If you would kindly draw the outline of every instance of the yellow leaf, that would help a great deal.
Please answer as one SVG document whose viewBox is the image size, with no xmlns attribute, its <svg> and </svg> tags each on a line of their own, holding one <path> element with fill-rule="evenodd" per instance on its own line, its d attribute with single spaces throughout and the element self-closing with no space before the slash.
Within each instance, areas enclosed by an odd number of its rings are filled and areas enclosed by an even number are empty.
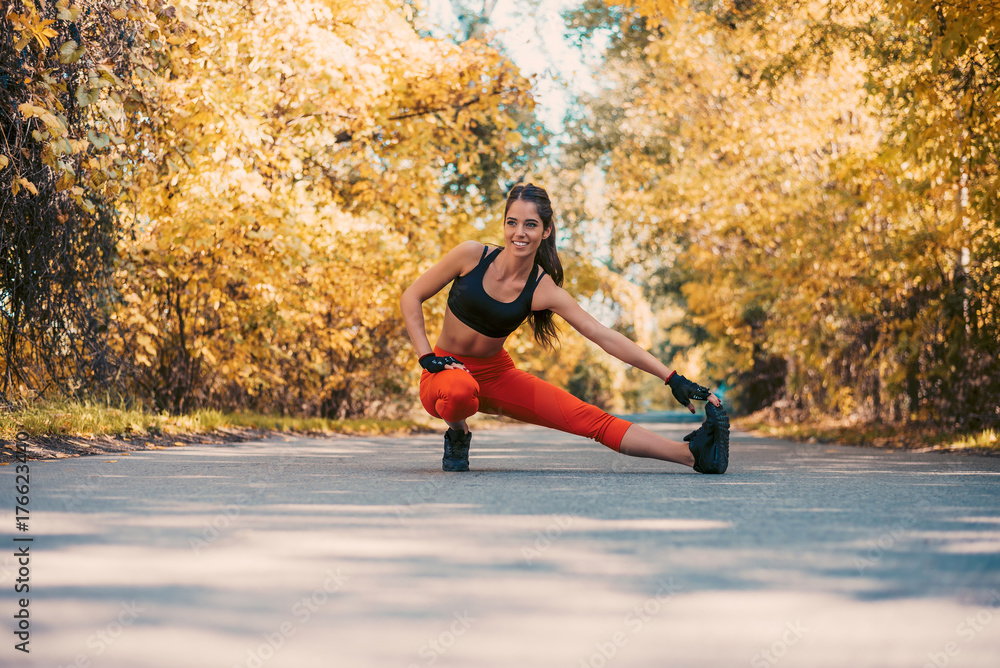
<svg viewBox="0 0 1000 668">
<path fill-rule="evenodd" d="M 59 0 L 56 5 L 57 9 L 59 10 L 57 19 L 65 21 L 74 22 L 79 18 L 82 8 L 78 5 L 70 6 L 68 0 Z"/>
<path fill-rule="evenodd" d="M 92 130 L 88 130 L 87 137 L 96 149 L 101 149 L 109 145 L 110 141 L 111 141 L 108 135 L 103 133 L 96 133 Z"/>
<path fill-rule="evenodd" d="M 152 356 L 156 356 L 157 350 L 151 338 L 147 335 L 140 333 L 136 336 L 137 343 L 147 352 Z"/>
<path fill-rule="evenodd" d="M 61 62 L 66 64 L 79 45 L 75 40 L 69 40 L 62 44 L 59 50 Z"/>
<path fill-rule="evenodd" d="M 66 128 L 58 118 L 48 111 L 43 110 L 39 117 L 54 136 L 58 136 L 64 134 L 66 130 Z"/>
<path fill-rule="evenodd" d="M 56 189 L 60 191 L 69 189 L 75 185 L 75 174 L 70 171 L 64 171 L 56 185 Z"/>
<path fill-rule="evenodd" d="M 18 104 L 18 109 L 24 118 L 28 119 L 38 115 L 38 112 L 45 111 L 29 103 L 24 103 L 19 105 Z"/>
<path fill-rule="evenodd" d="M 74 40 L 69 40 L 60 47 L 60 59 L 62 63 L 71 64 L 78 61 L 86 51 L 85 47 L 81 46 Z"/>
<path fill-rule="evenodd" d="M 88 84 L 81 84 L 77 89 L 75 94 L 78 105 L 82 107 L 87 106 L 95 101 L 95 97 L 96 91 L 92 91 Z"/>
<path fill-rule="evenodd" d="M 24 188 L 34 195 L 38 194 L 37 188 L 30 181 L 22 177 L 17 180 L 24 186 Z"/>
<path fill-rule="evenodd" d="M 125 18 L 127 14 L 127 10 L 120 8 L 112 12 L 112 16 L 117 20 L 121 20 Z"/>
<path fill-rule="evenodd" d="M 31 27 L 31 32 L 43 50 L 49 47 L 51 37 L 55 37 L 59 34 L 47 26 L 55 22 L 53 20 L 45 20 Z"/>
<path fill-rule="evenodd" d="M 9 164 L 9 160 L 6 155 L 0 155 L 0 170 L 2 170 Z"/>
</svg>

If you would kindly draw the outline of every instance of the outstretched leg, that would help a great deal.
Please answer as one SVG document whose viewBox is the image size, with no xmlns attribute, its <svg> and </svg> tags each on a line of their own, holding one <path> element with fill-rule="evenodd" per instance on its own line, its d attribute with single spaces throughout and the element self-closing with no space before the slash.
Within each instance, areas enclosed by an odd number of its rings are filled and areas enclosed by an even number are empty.
<svg viewBox="0 0 1000 668">
<path fill-rule="evenodd" d="M 695 459 L 687 443 L 667 439 L 638 426 L 634 423 L 625 434 L 620 445 L 620 453 L 635 457 L 651 458 L 678 463 L 688 466 L 694 466 Z"/>
<path fill-rule="evenodd" d="M 622 440 L 621 452 L 635 457 L 647 457 L 680 463 L 692 467 L 700 473 L 725 473 L 728 466 L 729 448 L 729 419 L 724 409 L 709 403 L 706 407 L 706 419 L 701 427 L 684 438 L 685 443 L 670 440 L 633 425 Z"/>
<path fill-rule="evenodd" d="M 614 450 L 630 456 L 652 458 L 691 466 L 702 473 L 723 473 L 728 455 L 728 419 L 722 409 L 707 405 L 708 419 L 689 444 L 664 438 L 638 426 L 613 416 L 575 397 L 564 390 L 523 371 L 517 370 L 510 361 L 501 369 L 480 381 L 480 411 L 508 416 L 522 421 L 549 427 L 595 439 Z M 700 458 L 706 462 L 699 467 Z"/>
<path fill-rule="evenodd" d="M 528 373 L 515 368 L 508 357 L 503 368 L 481 380 L 480 403 L 482 412 L 506 416 L 525 422 L 555 429 L 594 439 L 615 451 L 619 451 L 622 439 L 631 424 L 579 399 L 566 391 Z"/>
<path fill-rule="evenodd" d="M 708 403 L 706 407 L 706 419 L 701 427 L 684 438 L 687 444 L 669 440 L 633 425 L 622 440 L 621 452 L 632 456 L 648 457 L 681 463 L 692 467 L 699 473 L 722 474 L 727 470 L 729 454 L 729 419 L 723 407 Z"/>
</svg>

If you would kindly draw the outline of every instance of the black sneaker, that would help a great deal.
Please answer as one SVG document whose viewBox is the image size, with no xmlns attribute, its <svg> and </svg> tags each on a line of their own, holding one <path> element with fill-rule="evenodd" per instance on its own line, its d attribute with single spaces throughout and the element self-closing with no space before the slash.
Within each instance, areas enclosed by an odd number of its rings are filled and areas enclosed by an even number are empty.
<svg viewBox="0 0 1000 668">
<path fill-rule="evenodd" d="M 695 459 L 694 470 L 701 473 L 712 474 L 722 474 L 727 470 L 729 453 L 729 419 L 724 409 L 710 403 L 706 404 L 706 420 L 699 429 L 685 436 L 683 440 L 689 442 L 689 448 Z"/>
<path fill-rule="evenodd" d="M 472 436 L 471 432 L 456 431 L 449 428 L 445 435 L 444 455 L 442 461 L 442 470 L 447 471 L 456 472 L 469 471 L 469 450 Z"/>
</svg>

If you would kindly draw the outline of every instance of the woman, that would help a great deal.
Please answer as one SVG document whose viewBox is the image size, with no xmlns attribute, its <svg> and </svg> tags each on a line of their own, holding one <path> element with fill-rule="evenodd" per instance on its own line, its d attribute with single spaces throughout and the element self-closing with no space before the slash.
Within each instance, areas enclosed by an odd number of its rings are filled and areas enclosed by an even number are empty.
<svg viewBox="0 0 1000 668">
<path fill-rule="evenodd" d="M 514 186 L 507 198 L 504 221 L 505 246 L 496 250 L 473 240 L 460 244 L 415 281 L 402 295 L 401 308 L 406 328 L 424 370 L 420 382 L 420 398 L 427 412 L 447 423 L 443 464 L 444 471 L 467 471 L 471 435 L 466 419 L 478 411 L 507 416 L 591 438 L 622 454 L 659 459 L 687 465 L 702 473 L 724 473 L 728 463 L 729 421 L 719 399 L 703 387 L 672 371 L 628 338 L 608 328 L 586 313 L 562 286 L 563 274 L 555 243 L 555 231 L 550 200 L 544 189 L 529 184 Z M 677 400 L 694 414 L 690 399 L 708 400 L 705 424 L 684 439 L 690 444 L 669 440 L 609 414 L 528 373 L 517 370 L 503 346 L 507 337 L 528 317 L 537 340 L 546 347 L 556 335 L 552 313 L 558 314 L 583 335 L 617 358 L 666 381 Z M 436 346 L 432 350 L 425 327 L 421 304 L 452 282 L 443 327 Z"/>
</svg>

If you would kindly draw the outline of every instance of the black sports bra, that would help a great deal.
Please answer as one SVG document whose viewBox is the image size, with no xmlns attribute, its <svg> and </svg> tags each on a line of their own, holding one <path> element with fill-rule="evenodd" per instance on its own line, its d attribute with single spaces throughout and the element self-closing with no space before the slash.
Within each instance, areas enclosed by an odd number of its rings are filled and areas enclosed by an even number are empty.
<svg viewBox="0 0 1000 668">
<path fill-rule="evenodd" d="M 457 277 L 453 283 L 448 296 L 448 306 L 459 320 L 481 334 L 495 338 L 503 338 L 515 331 L 531 312 L 531 305 L 534 291 L 541 278 L 536 278 L 539 272 L 539 265 L 534 265 L 523 289 L 518 297 L 512 302 L 501 302 L 488 295 L 482 285 L 486 270 L 499 254 L 502 248 L 498 248 L 487 256 L 488 247 L 486 247 L 480 260 L 476 267 L 466 275 Z"/>
</svg>

